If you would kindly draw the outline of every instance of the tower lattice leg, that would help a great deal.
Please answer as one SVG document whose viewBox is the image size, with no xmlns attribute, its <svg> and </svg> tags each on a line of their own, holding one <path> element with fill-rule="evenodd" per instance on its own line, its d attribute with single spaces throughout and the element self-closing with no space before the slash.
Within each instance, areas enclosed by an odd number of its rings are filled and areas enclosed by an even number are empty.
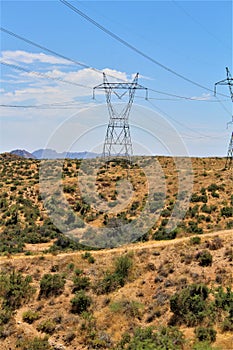
<svg viewBox="0 0 233 350">
<path fill-rule="evenodd" d="M 233 163 L 233 131 L 230 139 L 230 140 L 227 156 L 225 168 L 231 168 L 231 167 Z"/>
</svg>

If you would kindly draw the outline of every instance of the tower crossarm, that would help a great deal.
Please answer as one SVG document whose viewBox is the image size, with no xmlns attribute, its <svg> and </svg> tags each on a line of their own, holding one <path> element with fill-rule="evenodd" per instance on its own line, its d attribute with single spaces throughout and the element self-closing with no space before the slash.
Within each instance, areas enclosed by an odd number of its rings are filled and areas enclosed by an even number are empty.
<svg viewBox="0 0 233 350">
<path fill-rule="evenodd" d="M 229 87 L 230 94 L 232 102 L 233 102 L 233 79 L 231 75 L 230 71 L 228 67 L 226 67 L 227 78 L 223 80 L 219 81 L 215 83 L 214 92 L 215 96 L 216 95 L 216 91 L 217 85 L 224 85 Z"/>
<path fill-rule="evenodd" d="M 138 84 L 138 79 L 139 73 L 137 73 L 133 81 L 134 82 L 113 82 L 109 83 L 106 77 L 105 73 L 103 73 L 103 83 L 102 83 L 98 85 L 93 88 L 93 97 L 94 99 L 96 90 L 102 90 L 106 92 L 107 91 L 110 95 L 113 93 L 120 99 L 125 95 L 127 91 L 144 90 L 145 90 L 146 94 L 145 98 L 147 99 L 148 97 L 148 89 L 142 85 Z M 123 90 L 123 93 L 120 93 L 120 90 Z"/>
</svg>

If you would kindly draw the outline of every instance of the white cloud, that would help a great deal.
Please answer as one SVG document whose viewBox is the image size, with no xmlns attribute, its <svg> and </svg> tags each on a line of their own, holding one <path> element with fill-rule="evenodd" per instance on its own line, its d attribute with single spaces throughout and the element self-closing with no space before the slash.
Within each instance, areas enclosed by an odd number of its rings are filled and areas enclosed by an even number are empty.
<svg viewBox="0 0 233 350">
<path fill-rule="evenodd" d="M 195 96 L 191 97 L 192 100 L 196 100 L 203 101 L 211 100 L 211 94 L 209 93 L 204 93 L 200 96 Z"/>
<path fill-rule="evenodd" d="M 70 65 L 73 63 L 64 59 L 42 53 L 34 53 L 18 50 L 14 51 L 2 51 L 2 55 L 1 59 L 8 62 L 9 63 L 22 63 L 31 64 L 35 62 L 38 62 L 50 64 L 59 64 Z"/>
<path fill-rule="evenodd" d="M 102 71 L 98 72 L 90 68 L 78 69 L 71 68 L 63 70 L 60 65 L 63 60 L 58 59 L 54 56 L 43 54 L 37 54 L 24 51 L 4 51 L 2 54 L 2 59 L 10 63 L 10 61 L 15 64 L 27 63 L 27 68 L 30 72 L 19 71 L 13 68 L 14 74 L 10 73 L 2 73 L 2 83 L 6 85 L 5 91 L 3 91 L 1 100 L 3 104 L 12 104 L 16 103 L 27 104 L 29 100 L 31 104 L 33 100 L 34 105 L 45 104 L 69 101 L 75 101 L 79 100 L 83 102 L 83 98 L 85 98 L 87 103 L 91 102 L 92 92 L 92 88 L 102 83 L 103 81 Z M 127 80 L 127 75 L 125 72 L 121 72 L 108 68 L 102 70 L 104 71 L 108 77 L 109 81 L 115 81 L 113 77 L 119 80 Z M 32 73 L 36 70 L 31 66 L 37 61 L 37 71 L 42 67 L 41 63 L 47 63 L 47 67 L 43 64 L 43 75 Z M 87 88 L 66 83 L 46 78 L 46 76 L 60 79 L 89 87 Z M 103 94 L 102 91 L 97 93 Z"/>
<path fill-rule="evenodd" d="M 115 79 L 119 81 L 119 80 L 122 81 L 127 81 L 129 80 L 126 73 L 124 72 L 122 72 L 108 68 L 104 68 L 106 69 L 103 69 L 103 72 L 107 75 L 107 79 L 111 82 L 114 81 L 114 76 L 115 78 Z"/>
</svg>

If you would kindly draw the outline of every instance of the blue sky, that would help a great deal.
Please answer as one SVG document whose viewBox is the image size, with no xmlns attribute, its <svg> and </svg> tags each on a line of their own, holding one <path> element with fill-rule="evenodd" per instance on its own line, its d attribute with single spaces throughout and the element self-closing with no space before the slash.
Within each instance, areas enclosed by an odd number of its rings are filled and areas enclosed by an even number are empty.
<svg viewBox="0 0 233 350">
<path fill-rule="evenodd" d="M 217 100 L 210 91 L 203 89 L 180 78 L 148 60 L 121 44 L 70 9 L 59 1 L 1 1 L 1 26 L 13 32 L 70 58 L 77 60 L 117 78 L 131 80 L 135 73 L 140 72 L 139 83 L 151 89 L 192 99 L 188 100 L 181 99 L 149 91 L 149 102 L 144 100 L 142 93 L 138 93 L 130 117 L 135 153 L 172 154 L 173 150 L 159 143 L 160 133 L 163 133 L 162 139 L 166 142 L 166 121 L 182 140 L 187 153 L 193 156 L 219 156 L 226 155 L 231 130 L 226 128 L 227 122 L 231 120 L 232 106 L 227 87 L 219 86 L 217 91 L 227 96 L 218 95 Z M 5 65 L 1 65 L 1 105 L 28 106 L 40 106 L 36 108 L 1 107 L 0 128 L 0 153 L 21 147 L 30 151 L 47 146 L 54 135 L 59 134 L 61 144 L 56 144 L 59 151 L 67 150 L 67 143 L 62 141 L 62 137 L 70 137 L 67 133 L 62 134 L 66 124 L 72 120 L 72 128 L 77 134 L 77 141 L 70 147 L 76 151 L 89 151 L 101 149 L 108 118 L 104 95 L 98 94 L 95 102 L 92 98 L 92 88 L 102 82 L 102 75 L 95 71 L 78 66 L 1 32 L 1 61 L 23 67 L 26 71 L 17 70 Z M 232 1 L 71 1 L 73 5 L 93 19 L 138 49 L 163 65 L 193 81 L 213 90 L 214 83 L 226 77 L 225 67 L 228 66 L 232 73 Z M 90 89 L 43 78 L 29 72 L 28 70 L 91 87 Z M 153 143 L 147 132 L 153 133 L 156 141 Z M 164 125 L 160 128 L 160 118 L 164 118 Z M 134 122 L 140 119 L 140 123 L 133 127 Z M 109 82 L 114 80 L 108 76 Z M 86 136 L 82 137 L 84 131 Z"/>
</svg>

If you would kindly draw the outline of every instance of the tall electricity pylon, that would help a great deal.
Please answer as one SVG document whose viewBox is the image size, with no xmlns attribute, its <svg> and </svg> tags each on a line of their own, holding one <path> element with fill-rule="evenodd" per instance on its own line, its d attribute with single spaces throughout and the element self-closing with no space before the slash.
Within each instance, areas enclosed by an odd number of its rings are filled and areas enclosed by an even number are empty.
<svg viewBox="0 0 233 350">
<path fill-rule="evenodd" d="M 109 159 L 112 157 L 124 157 L 127 161 L 131 162 L 131 158 L 133 154 L 132 142 L 131 140 L 129 122 L 129 116 L 136 90 L 140 89 L 146 91 L 146 100 L 147 98 L 147 88 L 144 87 L 138 84 L 138 79 L 139 73 L 137 73 L 132 83 L 124 82 L 116 83 L 118 82 L 109 83 L 106 77 L 105 73 L 103 73 L 103 83 L 93 88 L 93 99 L 95 96 L 95 90 L 101 90 L 105 92 L 106 100 L 110 117 L 106 133 L 103 149 L 102 157 L 105 159 Z M 118 99 L 122 99 L 128 92 L 128 102 L 126 106 L 119 112 L 114 108 L 112 101 L 112 95 L 114 94 Z"/>
<path fill-rule="evenodd" d="M 215 84 L 215 96 L 216 94 L 216 89 L 217 85 L 228 85 L 232 102 L 233 102 L 233 79 L 230 72 L 228 67 L 226 67 L 227 78 L 216 83 Z M 226 161 L 225 168 L 229 168 L 232 166 L 233 162 L 233 131 L 230 138 L 229 148 L 228 146 L 227 158 Z M 232 117 L 232 121 L 228 123 L 226 125 L 233 124 L 233 115 Z"/>
</svg>

